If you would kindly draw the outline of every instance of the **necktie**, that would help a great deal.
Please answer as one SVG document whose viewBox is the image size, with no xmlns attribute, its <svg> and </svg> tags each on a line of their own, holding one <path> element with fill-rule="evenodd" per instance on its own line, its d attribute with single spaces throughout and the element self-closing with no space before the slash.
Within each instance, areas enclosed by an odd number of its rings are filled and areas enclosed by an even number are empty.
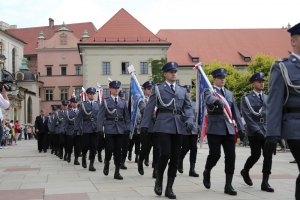
<svg viewBox="0 0 300 200">
<path fill-rule="evenodd" d="M 263 102 L 262 96 L 263 95 L 259 94 L 259 97 L 262 102 Z"/>
<path fill-rule="evenodd" d="M 174 86 L 172 83 L 170 86 L 172 91 L 175 93 Z"/>
<path fill-rule="evenodd" d="M 117 97 L 115 97 L 115 102 L 116 106 L 118 102 L 117 100 Z"/>
<path fill-rule="evenodd" d="M 46 117 L 42 116 L 43 124 L 45 122 L 45 118 Z"/>
<path fill-rule="evenodd" d="M 93 102 L 91 100 L 90 105 L 93 106 Z"/>
<path fill-rule="evenodd" d="M 225 93 L 223 88 L 220 89 L 223 96 L 225 97 Z"/>
</svg>

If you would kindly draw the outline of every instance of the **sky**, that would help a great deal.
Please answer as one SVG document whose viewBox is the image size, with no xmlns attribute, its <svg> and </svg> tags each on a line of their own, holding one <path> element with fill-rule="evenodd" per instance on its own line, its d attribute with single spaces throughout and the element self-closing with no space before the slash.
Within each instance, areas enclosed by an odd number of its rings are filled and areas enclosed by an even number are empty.
<svg viewBox="0 0 300 200">
<path fill-rule="evenodd" d="M 300 0 L 79 0 L 0 0 L 0 20 L 12 25 L 17 25 L 18 28 L 22 28 L 48 25 L 48 18 L 53 18 L 56 25 L 64 22 L 67 24 L 72 23 L 93 22 L 96 28 L 98 29 L 123 7 L 126 10 L 145 26 L 155 34 L 161 29 L 214 29 L 237 28 L 280 28 L 285 27 L 289 24 L 293 25 L 300 22 Z"/>
</svg>

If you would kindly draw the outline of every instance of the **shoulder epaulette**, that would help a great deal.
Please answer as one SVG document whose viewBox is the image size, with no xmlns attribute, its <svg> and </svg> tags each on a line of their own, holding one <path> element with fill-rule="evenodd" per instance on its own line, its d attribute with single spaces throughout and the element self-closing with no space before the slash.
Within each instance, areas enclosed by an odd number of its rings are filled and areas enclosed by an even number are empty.
<svg viewBox="0 0 300 200">
<path fill-rule="evenodd" d="M 283 58 L 278 60 L 277 59 L 276 63 L 283 62 L 287 61 L 289 59 L 287 58 Z"/>
</svg>

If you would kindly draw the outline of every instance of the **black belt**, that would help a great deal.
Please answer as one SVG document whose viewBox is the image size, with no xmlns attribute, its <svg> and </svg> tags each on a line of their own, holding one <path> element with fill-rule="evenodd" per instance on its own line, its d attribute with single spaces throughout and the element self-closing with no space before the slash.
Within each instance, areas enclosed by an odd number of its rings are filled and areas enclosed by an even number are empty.
<svg viewBox="0 0 300 200">
<path fill-rule="evenodd" d="M 266 122 L 265 118 L 261 117 L 262 118 L 255 118 L 255 122 L 260 123 L 266 123 Z"/>
<path fill-rule="evenodd" d="M 300 113 L 300 107 L 284 107 L 284 112 L 287 113 Z"/>
<path fill-rule="evenodd" d="M 124 118 L 120 118 L 116 117 L 114 118 L 106 118 L 106 120 L 111 121 L 124 121 Z"/>
<path fill-rule="evenodd" d="M 158 113 L 171 113 L 175 115 L 182 115 L 182 111 L 175 109 L 168 109 L 160 108 L 159 110 L 158 108 Z"/>
<path fill-rule="evenodd" d="M 68 123 L 68 125 L 74 125 L 74 123 Z"/>
<path fill-rule="evenodd" d="M 87 119 L 83 119 L 83 121 L 94 121 L 94 118 L 85 118 Z"/>
</svg>

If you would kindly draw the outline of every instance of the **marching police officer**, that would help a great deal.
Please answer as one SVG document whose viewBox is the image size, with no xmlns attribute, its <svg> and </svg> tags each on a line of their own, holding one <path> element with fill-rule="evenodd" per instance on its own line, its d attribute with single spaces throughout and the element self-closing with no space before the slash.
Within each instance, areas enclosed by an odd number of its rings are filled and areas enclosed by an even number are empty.
<svg viewBox="0 0 300 200">
<path fill-rule="evenodd" d="M 151 146 L 153 146 L 153 159 L 152 163 L 153 169 L 152 177 L 155 178 L 157 177 L 157 166 L 160 152 L 159 149 L 159 145 L 158 138 L 157 134 L 153 133 L 153 128 L 155 120 L 155 108 L 152 113 L 152 118 L 147 133 L 141 133 L 141 149 L 138 164 L 138 172 L 142 175 L 144 174 L 143 163 L 144 159 L 145 161 L 145 166 L 146 164 L 146 159 L 149 158 L 149 154 L 151 149 Z M 147 81 L 142 85 L 145 98 L 145 100 L 140 102 L 139 107 L 141 118 L 143 117 L 144 111 L 146 106 L 149 101 L 149 98 L 152 92 L 153 82 L 151 81 Z"/>
<path fill-rule="evenodd" d="M 56 106 L 52 106 L 52 112 L 49 114 L 48 119 L 48 128 L 50 137 L 50 141 L 49 141 L 50 143 L 51 153 L 52 155 L 55 151 L 55 137 L 54 139 L 55 131 L 55 120 L 57 108 Z"/>
<path fill-rule="evenodd" d="M 53 113 L 54 117 L 53 115 L 53 119 L 52 123 L 54 132 L 52 139 L 54 140 L 52 140 L 54 148 L 54 154 L 59 157 L 60 156 L 59 151 L 59 127 L 58 114 L 60 110 L 60 109 L 59 105 L 58 107 L 54 106 L 53 108 L 56 108 L 54 112 Z"/>
<path fill-rule="evenodd" d="M 66 129 L 66 146 L 67 162 L 70 163 L 71 161 L 71 156 L 73 148 L 74 145 L 74 151 L 75 157 L 74 164 L 76 165 L 80 164 L 78 162 L 78 157 L 80 153 L 79 150 L 80 150 L 78 147 L 78 141 L 76 144 L 75 141 L 77 135 L 74 135 L 74 124 L 77 114 L 78 114 L 77 103 L 76 97 L 72 97 L 70 100 L 70 107 L 66 112 L 66 118 L 65 116 L 67 126 Z"/>
<path fill-rule="evenodd" d="M 183 161 L 185 156 L 190 149 L 190 165 L 189 176 L 194 177 L 199 177 L 199 175 L 195 170 L 195 166 L 197 155 L 197 150 L 198 134 L 198 130 L 195 126 L 192 131 L 191 134 L 183 135 L 182 140 L 181 151 L 180 151 L 178 167 L 178 172 L 183 173 Z M 189 85 L 187 85 L 183 87 L 185 87 L 189 95 L 191 94 L 191 86 Z M 195 108 L 195 104 L 196 103 L 192 102 L 193 111 Z"/>
<path fill-rule="evenodd" d="M 234 98 L 232 92 L 225 88 L 224 89 L 226 73 L 226 69 L 222 68 L 218 68 L 212 72 L 214 82 L 214 92 L 213 92 L 208 89 L 204 92 L 204 96 L 208 114 L 207 127 L 207 135 L 209 150 L 209 154 L 206 161 L 205 170 L 203 173 L 203 183 L 206 188 L 209 189 L 211 185 L 210 180 L 210 173 L 212 168 L 216 165 L 218 161 L 221 156 L 221 144 L 224 150 L 225 156 L 225 162 L 226 184 L 225 183 L 224 193 L 231 195 L 237 195 L 237 193 L 231 185 L 235 167 L 235 129 L 232 120 L 227 118 L 224 114 L 224 103 L 228 103 L 230 110 L 232 114 L 232 118 L 236 121 L 239 132 L 244 132 L 244 128 L 241 120 L 240 113 Z M 218 98 L 213 93 L 215 92 L 219 94 L 224 99 L 222 100 Z"/>
<path fill-rule="evenodd" d="M 121 86 L 121 81 L 110 81 L 109 86 L 111 96 L 104 99 L 102 106 L 101 104 L 101 109 L 99 113 L 100 118 L 99 126 L 102 128 L 104 125 L 105 139 L 105 154 L 103 174 L 107 176 L 109 173 L 109 165 L 113 153 L 114 159 L 115 168 L 114 179 L 121 180 L 124 178 L 120 174 L 121 152 L 123 137 L 128 135 L 130 131 L 130 121 L 129 112 L 127 106 L 126 101 L 122 99 L 118 96 L 119 89 Z"/>
<path fill-rule="evenodd" d="M 167 62 L 162 68 L 163 74 L 166 80 L 162 84 L 156 85 L 154 90 L 145 109 L 141 125 L 141 133 L 144 134 L 148 132 L 151 123 L 153 119 L 153 111 L 157 106 L 157 116 L 154 124 L 153 131 L 158 135 L 160 143 L 161 153 L 158 164 L 158 170 L 154 190 L 157 195 L 161 195 L 162 193 L 163 175 L 166 167 L 169 161 L 167 187 L 166 185 L 165 196 L 171 199 L 176 199 L 176 196 L 173 191 L 173 184 L 176 176 L 179 152 L 180 152 L 181 138 L 182 134 L 186 133 L 186 131 L 191 132 L 193 128 L 194 115 L 189 97 L 185 88 L 176 84 L 177 72 L 178 64 L 175 62 Z"/>
<path fill-rule="evenodd" d="M 62 159 L 64 158 L 65 162 L 67 158 L 66 149 L 66 128 L 67 126 L 65 118 L 66 117 L 65 114 L 67 110 L 68 106 L 68 101 L 65 100 L 61 102 L 62 106 L 62 109 L 59 111 L 58 112 L 56 118 L 56 125 L 57 123 L 56 131 L 58 134 L 59 140 L 58 144 L 59 152 L 59 158 Z M 64 148 L 65 150 L 65 155 L 64 152 Z"/>
<path fill-rule="evenodd" d="M 292 154 L 296 161 L 300 171 L 300 108 L 299 104 L 300 100 L 300 23 L 299 23 L 287 30 L 291 36 L 291 40 L 292 52 L 289 58 L 284 59 L 281 61 L 277 61 L 271 68 L 269 84 L 269 96 L 267 104 L 267 126 L 265 147 L 264 149 L 266 155 L 272 156 L 272 152 L 276 150 L 276 143 L 280 137 L 286 139 Z M 296 181 L 296 189 L 295 196 L 297 200 L 300 200 L 300 174 Z"/>
<path fill-rule="evenodd" d="M 98 120 L 99 120 L 98 116 L 100 109 L 100 102 L 94 100 L 94 94 L 96 93 L 96 89 L 93 87 L 89 87 L 86 91 L 87 96 L 87 100 L 81 103 L 79 109 L 77 117 L 75 119 L 74 134 L 77 135 L 78 133 L 82 133 L 81 140 L 82 138 L 82 167 L 85 168 L 87 167 L 86 158 L 87 152 L 89 149 L 89 161 L 90 159 L 89 167 L 89 171 L 96 171 L 96 170 L 94 166 L 94 162 L 97 151 L 99 136 L 99 132 L 101 135 L 101 131 L 98 126 Z"/>
<path fill-rule="evenodd" d="M 246 184 L 252 186 L 253 184 L 249 174 L 249 171 L 259 159 L 261 155 L 261 150 L 263 150 L 265 142 L 266 122 L 266 104 L 268 96 L 263 93 L 264 85 L 264 73 L 261 72 L 253 74 L 250 80 L 253 90 L 242 97 L 241 102 L 241 111 L 246 123 L 246 133 L 247 133 L 251 150 L 251 155 L 247 160 L 241 173 L 242 176 Z M 271 173 L 272 157 L 264 157 L 262 173 L 263 173 L 263 180 L 261 186 L 261 190 L 269 192 L 274 192 L 274 189 L 269 186 L 268 182 L 268 178 Z"/>
</svg>

